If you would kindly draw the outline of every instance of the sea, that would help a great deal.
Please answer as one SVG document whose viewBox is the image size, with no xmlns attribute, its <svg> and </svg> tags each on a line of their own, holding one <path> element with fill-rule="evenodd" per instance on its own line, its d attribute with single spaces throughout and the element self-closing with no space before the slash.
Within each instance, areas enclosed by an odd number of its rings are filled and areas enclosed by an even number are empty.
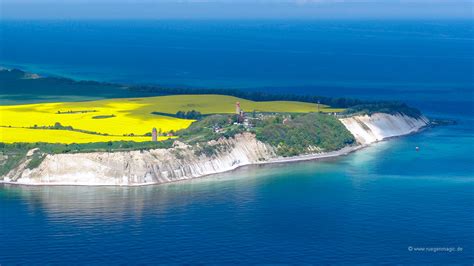
<svg viewBox="0 0 474 266">
<path fill-rule="evenodd" d="M 24 186 L 0 185 L 0 265 L 21 264 L 311 264 L 448 264 L 473 265 L 474 256 L 474 20 L 127 20 L 0 20 L 0 67 L 15 67 L 48 76 L 62 76 L 83 80 L 198 88 L 228 88 L 272 92 L 403 101 L 419 109 L 430 118 L 455 120 L 457 124 L 428 128 L 417 134 L 384 141 L 343 157 L 316 161 L 246 167 L 230 172 L 187 181 L 154 186 L 134 187 Z"/>
</svg>

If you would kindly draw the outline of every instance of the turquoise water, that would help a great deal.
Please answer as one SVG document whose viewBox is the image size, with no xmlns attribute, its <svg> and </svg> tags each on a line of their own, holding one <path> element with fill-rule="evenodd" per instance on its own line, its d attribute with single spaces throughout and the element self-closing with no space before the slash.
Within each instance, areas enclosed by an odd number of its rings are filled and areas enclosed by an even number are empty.
<svg viewBox="0 0 474 266">
<path fill-rule="evenodd" d="M 65 263 L 214 263 L 405 263 L 453 263 L 471 265 L 474 260 L 474 118 L 472 75 L 472 23 L 460 22 L 393 22 L 380 23 L 358 22 L 291 23 L 287 22 L 253 24 L 249 22 L 181 24 L 175 21 L 162 24 L 138 22 L 121 24 L 90 22 L 11 22 L 2 25 L 0 63 L 29 67 L 43 73 L 116 81 L 177 84 L 182 81 L 190 86 L 234 86 L 251 89 L 271 90 L 277 92 L 289 91 L 328 95 L 340 94 L 365 98 L 401 99 L 423 110 L 427 115 L 458 120 L 457 125 L 428 129 L 418 134 L 379 143 L 350 155 L 330 160 L 242 168 L 232 172 L 189 181 L 157 186 L 128 188 L 116 187 L 38 187 L 0 186 L 0 264 Z"/>
</svg>

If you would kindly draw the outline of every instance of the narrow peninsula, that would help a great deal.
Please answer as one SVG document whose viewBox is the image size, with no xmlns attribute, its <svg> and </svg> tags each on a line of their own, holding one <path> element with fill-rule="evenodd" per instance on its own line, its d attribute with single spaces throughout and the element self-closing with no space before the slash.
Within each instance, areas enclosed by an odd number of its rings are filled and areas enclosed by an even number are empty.
<svg viewBox="0 0 474 266">
<path fill-rule="evenodd" d="M 29 185 L 98 185 L 131 186 L 158 184 L 183 180 L 229 171 L 242 166 L 319 159 L 343 155 L 385 139 L 414 133 L 430 125 L 430 121 L 416 109 L 402 103 L 329 98 L 315 96 L 256 94 L 223 90 L 208 91 L 192 94 L 188 89 L 130 86 L 33 76 L 18 70 L 1 70 L 0 76 L 5 83 L 31 95 L 32 103 L 11 104 L 12 97 L 1 99 L 9 104 L 0 106 L 3 114 L 0 126 L 1 138 L 0 171 L 0 182 Z M 57 91 L 61 88 L 68 87 L 83 90 L 82 96 L 92 88 L 103 89 L 107 96 L 100 99 L 87 99 L 87 101 L 43 102 L 34 98 L 34 90 L 24 89 L 37 87 Z M 71 100 L 74 95 L 63 96 Z"/>
</svg>

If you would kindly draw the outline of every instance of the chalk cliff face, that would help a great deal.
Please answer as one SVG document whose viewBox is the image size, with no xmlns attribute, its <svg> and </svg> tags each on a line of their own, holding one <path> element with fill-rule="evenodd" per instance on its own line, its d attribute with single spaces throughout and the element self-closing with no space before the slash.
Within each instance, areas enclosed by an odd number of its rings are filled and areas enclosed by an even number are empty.
<svg viewBox="0 0 474 266">
<path fill-rule="evenodd" d="M 38 167 L 31 170 L 26 168 L 27 162 L 10 172 L 6 179 L 17 183 L 26 184 L 103 185 L 141 185 L 162 183 L 187 179 L 231 170 L 241 166 L 267 160 L 275 156 L 274 148 L 257 140 L 250 134 L 241 134 L 232 139 L 223 139 L 209 143 L 209 145 L 215 146 L 217 150 L 216 154 L 208 157 L 203 154 L 198 156 L 191 147 L 182 144 L 170 149 L 158 149 L 146 151 L 133 151 L 127 152 L 66 154 L 48 155 Z"/>
<path fill-rule="evenodd" d="M 364 145 L 376 142 L 387 138 L 409 134 L 415 132 L 428 125 L 429 121 L 426 117 L 422 116 L 418 118 L 415 118 L 400 114 L 393 115 L 382 113 L 377 113 L 372 115 L 356 116 L 339 119 L 344 125 L 354 136 L 358 143 Z"/>
<path fill-rule="evenodd" d="M 231 170 L 241 166 L 272 161 L 277 162 L 282 160 L 277 157 L 274 147 L 259 141 L 251 133 L 244 133 L 232 139 L 224 139 L 209 142 L 208 145 L 214 146 L 215 154 L 207 156 L 198 152 L 199 147 L 193 147 L 177 142 L 173 148 L 144 151 L 113 152 L 109 153 L 104 152 L 88 153 L 47 155 L 37 168 L 31 169 L 27 167 L 31 154 L 16 168 L 3 177 L 4 181 L 21 184 L 78 185 L 138 185 L 155 184 L 188 179 Z M 415 132 L 428 124 L 426 117 L 414 118 L 403 115 L 394 115 L 377 113 L 370 116 L 357 116 L 339 119 L 354 136 L 360 145 L 366 145 L 390 137 L 399 136 Z M 296 158 L 292 158 L 288 161 L 295 161 L 299 159 L 307 159 L 308 155 Z M 348 152 L 333 152 L 333 156 L 341 155 Z M 325 155 L 318 155 L 312 158 L 323 158 Z"/>
</svg>

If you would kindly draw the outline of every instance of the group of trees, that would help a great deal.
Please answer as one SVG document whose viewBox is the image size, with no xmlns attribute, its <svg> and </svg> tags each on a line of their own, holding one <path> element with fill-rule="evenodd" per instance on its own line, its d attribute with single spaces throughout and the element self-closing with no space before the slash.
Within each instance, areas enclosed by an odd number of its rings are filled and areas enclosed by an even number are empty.
<svg viewBox="0 0 474 266">
<path fill-rule="evenodd" d="M 171 148 L 174 141 L 170 139 L 157 142 L 151 142 L 153 141 L 145 142 L 123 141 L 93 142 L 95 143 L 74 143 L 70 144 L 50 143 L 34 142 L 36 143 L 17 143 L 9 144 L 0 142 L 0 149 L 2 153 L 6 155 L 20 153 L 22 151 L 26 154 L 27 151 L 37 147 L 41 152 L 50 154 L 67 153 L 89 152 L 106 151 L 116 151 L 139 150 L 144 150 L 162 148 Z"/>
<path fill-rule="evenodd" d="M 320 148 L 326 151 L 330 151 L 340 149 L 355 142 L 353 135 L 349 132 L 339 120 L 333 116 L 322 114 L 311 113 L 297 116 L 285 123 L 281 123 L 282 119 L 278 117 L 267 119 L 257 128 L 256 134 L 257 138 L 263 142 L 268 143 L 277 148 L 278 154 L 282 156 L 291 156 L 303 154 L 308 152 L 309 147 Z"/>
<path fill-rule="evenodd" d="M 66 111 L 59 111 L 58 109 L 57 114 L 69 114 L 84 113 L 97 112 L 97 110 L 80 110 L 74 111 L 70 110 Z"/>
<path fill-rule="evenodd" d="M 409 106 L 403 103 L 397 102 L 373 102 L 375 103 L 357 105 L 349 108 L 344 111 L 343 114 L 366 114 L 370 115 L 379 112 L 383 113 L 394 114 L 401 113 L 415 118 L 421 116 L 421 112 L 417 109 Z"/>
<path fill-rule="evenodd" d="M 188 119 L 198 120 L 202 118 L 202 114 L 199 111 L 193 110 L 189 111 L 186 111 L 188 112 L 182 111 L 178 111 L 176 114 L 176 116 L 177 118 Z"/>
<path fill-rule="evenodd" d="M 110 135 L 107 133 L 103 133 L 92 131 L 84 130 L 80 129 L 76 129 L 71 126 L 65 126 L 63 125 L 59 122 L 55 122 L 55 124 L 51 126 L 39 126 L 35 124 L 33 127 L 29 127 L 32 129 L 40 129 L 59 130 L 66 130 L 79 132 L 89 134 L 100 135 L 106 136 Z"/>
</svg>

